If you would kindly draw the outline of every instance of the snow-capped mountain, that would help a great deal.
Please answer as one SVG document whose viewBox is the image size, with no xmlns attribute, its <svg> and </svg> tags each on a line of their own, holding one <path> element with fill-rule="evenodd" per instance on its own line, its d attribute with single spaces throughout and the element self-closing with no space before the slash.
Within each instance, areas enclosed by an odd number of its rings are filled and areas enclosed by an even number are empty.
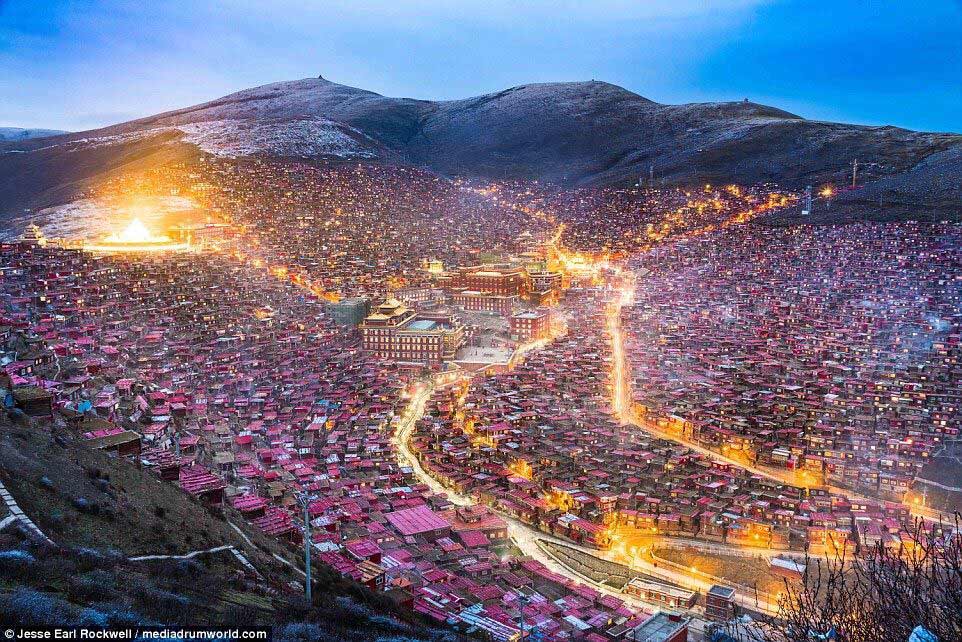
<svg viewBox="0 0 962 642">
<path fill-rule="evenodd" d="M 889 208 L 957 215 L 962 198 L 962 136 L 915 132 L 892 127 L 870 127 L 808 120 L 782 110 L 749 102 L 663 105 L 614 85 L 597 81 L 524 85 L 482 96 L 452 101 L 431 101 L 389 97 L 331 82 L 319 77 L 259 86 L 205 103 L 93 131 L 0 144 L 0 214 L 58 203 L 101 173 L 121 169 L 129 163 L 158 162 L 198 151 L 224 156 L 257 155 L 279 157 L 351 159 L 418 164 L 442 173 L 498 178 L 521 177 L 576 184 L 626 184 L 650 175 L 667 184 L 774 181 L 795 189 L 827 182 L 846 183 L 853 158 L 863 163 L 862 190 L 840 197 L 856 203 L 884 200 Z"/>
</svg>

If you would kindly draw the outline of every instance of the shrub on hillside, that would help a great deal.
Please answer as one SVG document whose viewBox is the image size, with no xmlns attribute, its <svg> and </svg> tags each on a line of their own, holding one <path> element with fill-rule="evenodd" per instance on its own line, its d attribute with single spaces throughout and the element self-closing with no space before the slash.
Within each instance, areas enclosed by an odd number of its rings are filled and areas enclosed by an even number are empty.
<svg viewBox="0 0 962 642">
<path fill-rule="evenodd" d="M 373 613 L 366 606 L 359 604 L 349 597 L 343 596 L 339 596 L 335 598 L 335 607 L 334 612 L 336 621 L 347 626 L 355 626 L 367 623 Z"/>
<path fill-rule="evenodd" d="M 37 556 L 40 560 L 37 575 L 42 578 L 47 582 L 55 582 L 62 581 L 74 576 L 78 573 L 77 564 L 70 558 L 58 555 L 47 555 L 43 557 Z"/>
<path fill-rule="evenodd" d="M 138 610 L 148 616 L 166 624 L 181 624 L 189 622 L 191 608 L 191 601 L 185 596 L 153 586 L 148 581 L 140 581 L 133 586 L 130 593 Z"/>
<path fill-rule="evenodd" d="M 282 627 L 275 629 L 273 640 L 276 642 L 320 642 L 327 637 L 317 624 L 309 623 L 290 623 Z"/>
<path fill-rule="evenodd" d="M 377 629 L 386 634 L 393 634 L 398 635 L 410 632 L 411 627 L 391 617 L 383 615 L 374 615 L 369 618 L 368 622 L 371 627 Z"/>
<path fill-rule="evenodd" d="M 77 568 L 78 572 L 83 573 L 98 569 L 112 569 L 124 558 L 115 551 L 103 551 L 91 548 L 78 548 L 71 551 L 71 557 Z"/>
<path fill-rule="evenodd" d="M 13 549 L 11 550 L 0 551 L 0 576 L 15 578 L 22 578 L 28 574 L 32 574 L 37 565 L 37 559 L 30 553 L 20 549 Z"/>
<path fill-rule="evenodd" d="M 98 569 L 70 579 L 68 586 L 68 594 L 71 600 L 82 603 L 87 603 L 111 600 L 118 595 L 115 585 L 114 575 L 110 572 L 102 569 Z"/>
<path fill-rule="evenodd" d="M 0 621 L 10 624 L 25 626 L 39 626 L 50 625 L 69 626 L 75 624 L 79 618 L 79 609 L 58 598 L 52 597 L 31 589 L 20 588 L 7 595 L 0 596 Z"/>
</svg>

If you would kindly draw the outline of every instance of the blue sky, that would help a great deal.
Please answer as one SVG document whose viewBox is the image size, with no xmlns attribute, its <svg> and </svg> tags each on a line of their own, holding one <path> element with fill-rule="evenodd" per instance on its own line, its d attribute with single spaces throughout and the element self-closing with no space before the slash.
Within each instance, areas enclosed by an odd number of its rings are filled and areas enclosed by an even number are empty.
<svg viewBox="0 0 962 642">
<path fill-rule="evenodd" d="M 962 0 L 551 0 L 379 0 L 271 1 L 237 0 L 0 0 L 0 126 L 87 129 L 200 102 L 258 84 L 324 74 L 327 79 L 391 95 L 436 99 L 460 98 L 528 82 L 596 79 L 610 81 L 661 103 L 749 99 L 783 108 L 809 118 L 902 126 L 916 129 L 962 132 Z"/>
</svg>

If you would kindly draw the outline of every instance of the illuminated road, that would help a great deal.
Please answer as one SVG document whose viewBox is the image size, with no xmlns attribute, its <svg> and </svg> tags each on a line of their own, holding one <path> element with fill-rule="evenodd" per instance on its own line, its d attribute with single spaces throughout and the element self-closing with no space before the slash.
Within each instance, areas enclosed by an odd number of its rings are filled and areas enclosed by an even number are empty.
<svg viewBox="0 0 962 642">
<path fill-rule="evenodd" d="M 633 298 L 633 289 L 626 285 L 618 291 L 618 295 L 608 303 L 606 314 L 607 329 L 612 341 L 612 409 L 614 416 L 623 422 L 627 422 L 630 414 L 631 402 L 630 386 L 624 351 L 624 343 L 621 325 L 621 311 L 624 306 L 630 304 Z"/>
<path fill-rule="evenodd" d="M 459 506 L 469 506 L 475 503 L 471 498 L 454 493 L 449 490 L 426 472 L 410 447 L 410 440 L 417 423 L 423 416 L 426 404 L 438 386 L 433 377 L 429 384 L 421 384 L 412 396 L 401 415 L 394 434 L 394 443 L 398 456 L 398 460 L 401 465 L 411 467 L 418 480 L 430 487 L 433 492 L 446 494 L 451 502 Z"/>
<path fill-rule="evenodd" d="M 418 480 L 430 487 L 432 491 L 445 494 L 452 503 L 458 506 L 468 506 L 477 504 L 472 498 L 455 492 L 445 487 L 428 473 L 421 465 L 410 446 L 410 440 L 417 422 L 424 414 L 426 404 L 438 385 L 432 380 L 430 384 L 424 385 L 412 395 L 400 417 L 394 433 L 394 444 L 397 450 L 399 463 L 403 466 L 409 466 Z M 543 533 L 509 516 L 499 513 L 507 523 L 509 538 L 525 555 L 540 562 L 553 571 L 573 580 L 590 585 L 603 593 L 617 597 L 636 609 L 652 610 L 652 604 L 640 601 L 609 587 L 597 583 L 575 572 L 558 562 L 537 545 L 539 539 L 557 542 L 590 554 L 597 554 L 597 551 L 580 547 L 573 543 Z"/>
<path fill-rule="evenodd" d="M 621 309 L 633 301 L 633 288 L 626 284 L 621 287 L 618 293 L 608 304 L 606 314 L 607 329 L 612 341 L 612 413 L 622 422 L 635 424 L 649 432 L 646 426 L 639 424 L 631 414 L 632 403 L 630 382 L 624 351 L 624 341 L 621 323 Z M 640 555 L 633 555 L 616 547 L 608 551 L 585 551 L 607 560 L 626 565 L 634 570 L 704 593 L 715 583 L 692 573 L 684 573 L 662 566 L 658 567 Z M 778 609 L 776 604 L 741 587 L 737 587 L 735 599 L 741 606 L 775 615 Z M 744 550 L 739 547 L 720 543 L 710 543 L 714 552 L 721 554 L 735 550 Z M 697 449 L 708 456 L 715 455 L 706 449 Z M 663 438 L 679 441 L 667 435 Z M 779 551 L 768 551 L 772 556 Z M 573 545 L 569 542 L 564 542 L 568 547 Z"/>
<path fill-rule="evenodd" d="M 570 541 L 547 534 L 535 529 L 512 517 L 499 513 L 508 525 L 508 533 L 511 540 L 523 554 L 540 562 L 553 572 L 557 573 L 583 584 L 591 586 L 602 593 L 613 596 L 626 602 L 630 607 L 651 612 L 658 605 L 637 599 L 609 586 L 595 582 L 591 579 L 576 572 L 557 560 L 537 544 L 541 542 L 553 542 L 600 558 L 601 551 L 580 546 Z"/>
<path fill-rule="evenodd" d="M 589 583 L 597 589 L 620 598 L 632 601 L 630 596 L 606 586 L 597 584 L 579 575 L 547 554 L 538 545 L 539 541 L 553 542 L 595 557 L 627 566 L 638 573 L 650 576 L 673 584 L 704 593 L 713 586 L 714 582 L 693 574 L 659 566 L 639 555 L 632 556 L 620 550 L 601 551 L 593 548 L 581 546 L 569 540 L 553 536 L 534 529 L 515 519 L 502 515 L 508 524 L 509 536 L 523 553 L 541 561 L 551 570 L 585 583 Z M 742 587 L 736 589 L 736 601 L 744 607 L 773 614 L 777 613 L 777 606 L 760 595 L 757 600 L 753 592 Z M 651 604 L 634 600 L 634 601 L 651 611 Z"/>
</svg>

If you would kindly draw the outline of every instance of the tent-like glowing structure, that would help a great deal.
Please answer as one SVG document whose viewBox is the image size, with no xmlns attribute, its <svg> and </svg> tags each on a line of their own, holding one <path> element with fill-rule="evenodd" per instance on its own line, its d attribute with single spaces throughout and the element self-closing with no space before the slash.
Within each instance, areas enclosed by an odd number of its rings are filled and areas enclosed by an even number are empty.
<svg viewBox="0 0 962 642">
<path fill-rule="evenodd" d="M 183 251 L 189 249 L 189 244 L 174 241 L 165 235 L 155 235 L 138 219 L 133 219 L 122 231 L 110 234 L 99 241 L 85 244 L 84 249 L 94 252 L 122 253 L 127 252 L 162 252 Z"/>
</svg>

